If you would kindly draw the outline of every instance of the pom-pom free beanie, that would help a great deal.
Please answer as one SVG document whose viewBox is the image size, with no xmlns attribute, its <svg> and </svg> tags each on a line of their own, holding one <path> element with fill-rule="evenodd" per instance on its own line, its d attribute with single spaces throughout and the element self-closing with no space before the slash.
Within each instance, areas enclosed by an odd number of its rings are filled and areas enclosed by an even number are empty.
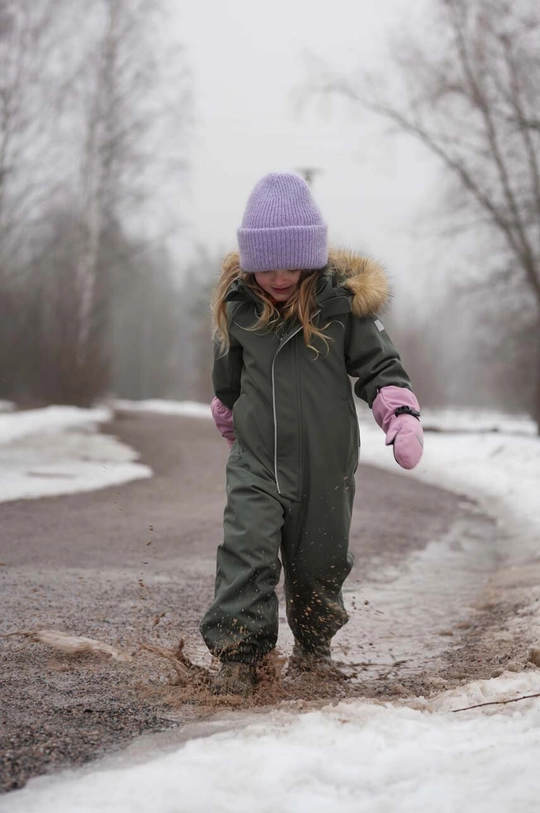
<svg viewBox="0 0 540 813">
<path fill-rule="evenodd" d="M 244 272 L 269 271 L 283 269 L 293 270 L 323 268 L 328 262 L 327 227 L 305 181 L 297 175 L 285 173 L 272 173 L 262 178 L 255 187 L 249 198 L 241 226 L 237 231 L 240 255 L 240 266 Z"/>
</svg>

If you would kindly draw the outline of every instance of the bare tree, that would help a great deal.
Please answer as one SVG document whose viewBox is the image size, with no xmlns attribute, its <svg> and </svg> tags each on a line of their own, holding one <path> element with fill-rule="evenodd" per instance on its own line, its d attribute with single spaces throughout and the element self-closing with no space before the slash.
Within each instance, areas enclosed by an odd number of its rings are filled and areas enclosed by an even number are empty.
<svg viewBox="0 0 540 813">
<path fill-rule="evenodd" d="M 63 41 L 68 17 L 66 0 L 1 0 L 0 5 L 0 270 L 5 268 L 7 259 L 19 253 L 23 243 L 22 236 L 39 215 L 45 202 L 49 202 L 59 187 L 60 173 L 56 173 L 58 154 L 57 121 L 62 108 L 63 82 L 57 75 L 57 64 Z"/>
<path fill-rule="evenodd" d="M 204 245 L 197 245 L 197 252 L 186 269 L 186 279 L 182 289 L 183 311 L 182 317 L 185 324 L 186 338 L 183 354 L 184 365 L 190 372 L 187 382 L 186 396 L 207 403 L 212 399 L 212 378 L 213 348 L 210 303 L 212 291 L 219 275 L 223 257 L 218 254 L 210 252 Z"/>
<path fill-rule="evenodd" d="M 147 272 L 147 290 L 156 285 L 152 305 L 141 295 L 133 325 L 144 324 L 152 346 L 144 355 L 159 355 L 159 348 L 169 347 L 173 317 L 167 295 L 172 274 L 170 260 L 161 253 L 161 271 L 150 258 L 140 259 L 147 252 L 155 258 L 170 232 L 152 204 L 157 184 L 169 172 L 158 196 L 172 179 L 180 192 L 189 117 L 189 80 L 182 51 L 163 33 L 165 4 L 158 0 L 89 0 L 85 5 L 64 0 L 0 0 L 0 317 L 0 391 L 3 396 L 31 402 L 52 400 L 86 405 L 110 386 L 110 368 L 118 381 L 119 360 L 110 359 L 119 347 L 112 339 L 118 322 L 113 313 L 131 286 L 142 289 L 141 281 Z M 153 363 L 140 357 L 147 392 L 158 381 L 147 373 Z"/>
<path fill-rule="evenodd" d="M 100 249 L 104 233 L 116 224 L 134 202 L 141 208 L 146 191 L 140 182 L 149 164 L 155 163 L 153 152 L 164 147 L 153 139 L 157 123 L 162 124 L 164 117 L 173 118 L 176 124 L 185 113 L 181 103 L 185 100 L 183 84 L 178 86 L 176 111 L 165 103 L 159 108 L 148 101 L 166 91 L 160 87 L 160 69 L 154 53 L 154 44 L 146 37 L 159 4 L 143 0 L 94 0 L 93 8 L 96 13 L 97 36 L 86 56 L 82 87 L 83 114 L 86 122 L 81 167 L 81 206 L 84 224 L 76 273 L 79 296 L 78 309 L 78 361 L 82 366 L 91 339 L 100 264 Z M 169 142 L 169 158 L 174 155 Z"/>
<path fill-rule="evenodd" d="M 130 266 L 120 265 L 115 276 L 117 285 L 112 295 L 114 302 L 110 318 L 110 335 L 109 346 L 111 353 L 110 390 L 122 398 L 141 399 L 152 397 L 171 397 L 183 389 L 187 372 L 184 368 L 183 347 L 186 343 L 185 329 L 182 323 L 183 303 L 179 286 L 175 283 L 173 266 L 170 256 L 162 248 L 128 242 L 125 237 L 125 249 L 131 257 Z M 119 244 L 116 238 L 115 247 Z"/>
<path fill-rule="evenodd" d="M 540 428 L 540 118 L 540 7 L 535 0 L 435 0 L 432 38 L 408 33 L 395 44 L 394 87 L 383 91 L 379 80 L 363 75 L 341 78 L 324 71 L 318 83 L 319 90 L 339 92 L 361 107 L 374 112 L 393 124 L 397 131 L 412 135 L 437 158 L 451 181 L 450 200 L 454 236 L 465 230 L 485 234 L 489 240 L 486 268 L 497 271 L 500 279 L 518 283 L 526 299 L 534 303 L 536 326 L 522 347 L 522 356 L 527 356 L 528 376 L 535 380 L 535 397 L 531 411 Z"/>
<path fill-rule="evenodd" d="M 69 16 L 67 0 L 0 0 L 0 309 L 0 391 L 8 398 L 22 391 L 28 359 L 23 356 L 31 333 L 35 335 L 36 323 L 36 298 L 25 300 L 23 289 L 29 284 L 32 248 L 45 208 L 52 206 L 62 184 L 61 155 L 57 126 L 62 111 L 63 81 L 57 70 Z"/>
</svg>

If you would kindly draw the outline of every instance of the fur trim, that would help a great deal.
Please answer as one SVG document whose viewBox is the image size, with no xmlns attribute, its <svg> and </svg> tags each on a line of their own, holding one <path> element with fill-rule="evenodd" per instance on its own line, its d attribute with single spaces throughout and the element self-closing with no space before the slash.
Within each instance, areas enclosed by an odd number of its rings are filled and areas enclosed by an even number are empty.
<svg viewBox="0 0 540 813">
<path fill-rule="evenodd" d="M 352 292 L 352 311 L 358 317 L 375 316 L 386 306 L 390 297 L 390 287 L 386 273 L 382 265 L 374 260 L 351 250 L 339 249 L 330 249 L 329 254 L 328 268 L 335 273 L 337 283 Z M 227 274 L 231 281 L 241 275 L 239 251 L 231 251 L 224 259 L 222 273 Z"/>
<path fill-rule="evenodd" d="M 329 267 L 336 272 L 338 276 L 344 278 L 341 284 L 353 293 L 352 308 L 354 314 L 361 317 L 377 315 L 386 305 L 390 297 L 390 287 L 386 273 L 382 265 L 371 259 L 349 250 L 331 249 L 329 253 Z"/>
</svg>

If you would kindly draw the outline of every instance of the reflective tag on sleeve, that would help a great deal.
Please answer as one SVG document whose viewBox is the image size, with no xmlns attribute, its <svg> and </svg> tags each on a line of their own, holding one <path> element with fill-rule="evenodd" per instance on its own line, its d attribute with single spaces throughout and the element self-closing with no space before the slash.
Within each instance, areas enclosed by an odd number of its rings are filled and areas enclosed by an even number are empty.
<svg viewBox="0 0 540 813">
<path fill-rule="evenodd" d="M 380 320 L 376 318 L 375 323 L 375 324 L 380 333 L 381 332 L 385 330 L 384 326 Z"/>
</svg>

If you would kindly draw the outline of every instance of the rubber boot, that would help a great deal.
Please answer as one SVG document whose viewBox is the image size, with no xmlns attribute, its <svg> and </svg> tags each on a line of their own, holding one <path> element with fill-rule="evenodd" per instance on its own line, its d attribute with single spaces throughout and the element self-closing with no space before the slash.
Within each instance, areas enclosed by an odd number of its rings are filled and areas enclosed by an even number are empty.
<svg viewBox="0 0 540 813">
<path fill-rule="evenodd" d="M 255 665 L 236 662 L 222 662 L 220 668 L 211 685 L 211 692 L 215 695 L 233 695 L 247 697 L 253 693 L 257 678 Z"/>
<path fill-rule="evenodd" d="M 298 677 L 306 673 L 313 673 L 323 677 L 344 678 L 344 675 L 333 662 L 331 656 L 331 649 L 329 641 L 321 642 L 318 646 L 307 648 L 303 646 L 295 640 L 293 651 L 288 663 L 287 674 L 288 677 Z"/>
</svg>

